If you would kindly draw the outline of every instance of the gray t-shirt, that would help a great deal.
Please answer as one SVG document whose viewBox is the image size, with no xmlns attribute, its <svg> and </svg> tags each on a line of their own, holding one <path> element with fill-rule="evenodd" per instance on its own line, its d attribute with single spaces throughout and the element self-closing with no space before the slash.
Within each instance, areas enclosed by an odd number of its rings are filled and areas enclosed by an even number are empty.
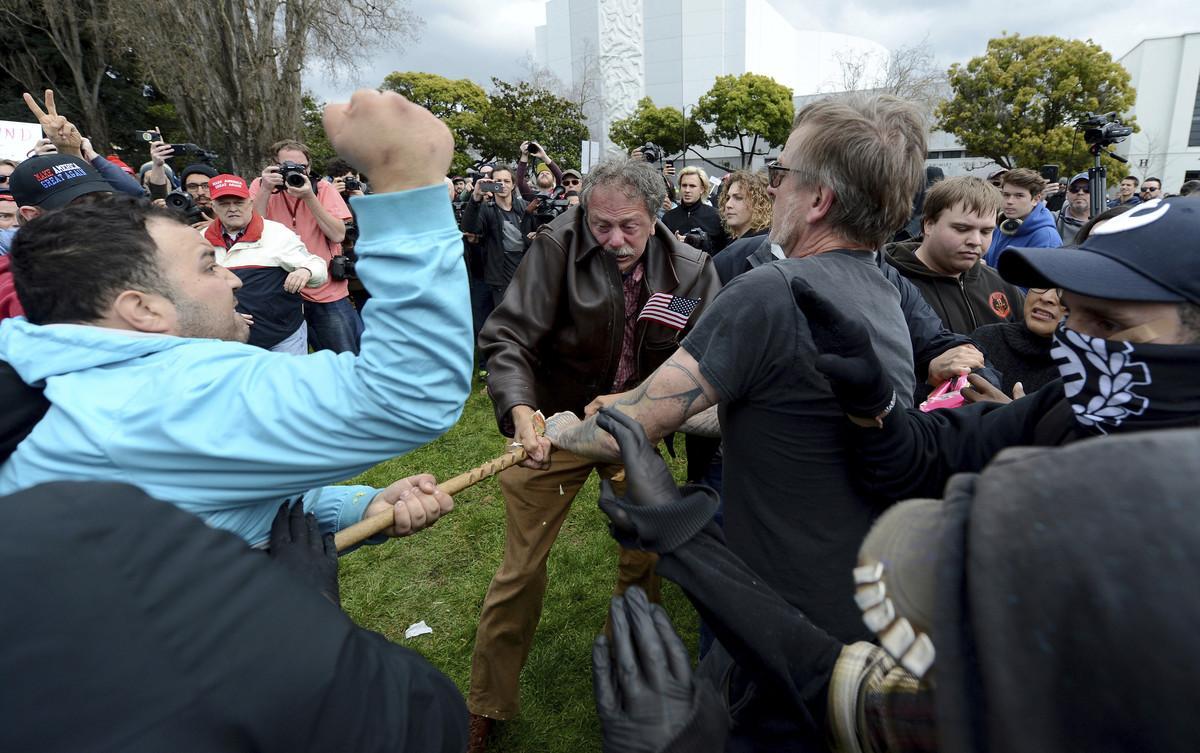
<svg viewBox="0 0 1200 753">
<path fill-rule="evenodd" d="M 877 354 L 897 392 L 899 409 L 910 407 L 915 378 L 911 342 L 897 290 L 881 273 L 871 252 L 833 251 L 810 257 L 773 262 L 736 277 L 717 296 L 681 346 L 698 360 L 700 371 L 719 393 L 724 459 L 725 528 L 729 546 L 790 603 L 804 611 L 818 625 L 843 641 L 869 638 L 853 599 L 853 573 L 859 545 L 883 504 L 855 488 L 850 456 L 852 426 L 839 406 L 825 377 L 813 365 L 816 353 L 807 322 L 795 303 L 789 281 L 801 276 L 848 316 L 866 325 Z"/>
</svg>

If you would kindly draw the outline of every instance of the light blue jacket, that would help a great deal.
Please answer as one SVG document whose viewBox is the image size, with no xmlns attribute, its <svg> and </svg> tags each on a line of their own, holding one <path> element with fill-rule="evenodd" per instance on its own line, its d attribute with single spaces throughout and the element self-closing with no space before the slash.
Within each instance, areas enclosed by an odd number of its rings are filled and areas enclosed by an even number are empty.
<svg viewBox="0 0 1200 753">
<path fill-rule="evenodd" d="M 461 239 L 443 185 L 353 199 L 360 231 L 357 272 L 372 296 L 363 313 L 365 328 L 360 355 L 323 351 L 305 356 L 274 353 L 241 343 L 144 334 L 87 325 L 34 325 L 20 317 L 0 323 L 0 359 L 8 361 L 28 384 L 43 385 L 52 408 L 0 469 L 0 495 L 55 479 L 124 481 L 135 485 L 257 545 L 267 541 L 270 523 L 282 500 L 309 491 L 306 506 L 318 516 L 323 530 L 336 531 L 359 520 L 375 491 L 368 487 L 326 487 L 437 438 L 457 421 L 469 392 L 473 356 L 471 315 Z"/>
</svg>

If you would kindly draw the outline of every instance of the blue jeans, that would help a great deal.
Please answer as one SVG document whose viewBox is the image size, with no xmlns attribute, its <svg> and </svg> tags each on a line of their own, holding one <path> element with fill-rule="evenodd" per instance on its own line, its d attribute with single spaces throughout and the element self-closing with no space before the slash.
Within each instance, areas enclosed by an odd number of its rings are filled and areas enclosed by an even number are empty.
<svg viewBox="0 0 1200 753">
<path fill-rule="evenodd" d="M 285 338 L 274 346 L 268 349 L 273 352 L 280 352 L 295 355 L 306 355 L 308 351 L 307 326 L 303 322 L 294 333 Z"/>
<path fill-rule="evenodd" d="M 327 303 L 304 302 L 305 319 L 308 325 L 308 341 L 313 351 L 326 350 L 358 354 L 363 330 L 363 323 L 358 311 L 354 308 L 349 297 Z"/>
</svg>

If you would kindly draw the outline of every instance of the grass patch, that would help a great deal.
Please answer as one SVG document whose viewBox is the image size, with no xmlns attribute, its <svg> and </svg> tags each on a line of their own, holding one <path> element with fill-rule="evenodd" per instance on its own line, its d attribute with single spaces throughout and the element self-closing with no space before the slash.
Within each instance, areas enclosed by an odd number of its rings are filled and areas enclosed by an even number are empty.
<svg viewBox="0 0 1200 753">
<path fill-rule="evenodd" d="M 343 608 L 358 623 L 422 654 L 467 693 L 476 624 L 487 588 L 503 557 L 505 527 L 504 502 L 498 482 L 491 478 L 456 496 L 456 509 L 430 529 L 412 537 L 361 548 L 341 560 L 340 577 Z M 601 629 L 616 576 L 617 546 L 608 534 L 607 520 L 595 504 L 600 490 L 594 473 L 576 498 L 548 560 L 549 579 L 541 621 L 521 681 L 522 712 L 518 718 L 502 726 L 495 750 L 581 753 L 600 750 L 599 729 L 593 702 L 590 668 L 592 641 Z M 476 384 L 459 423 L 442 438 L 405 456 L 382 463 L 351 482 L 383 487 L 396 479 L 425 471 L 445 480 L 504 452 L 504 440 L 495 427 L 491 402 Z M 697 616 L 681 590 L 664 581 L 664 605 L 695 658 Z M 424 619 L 434 633 L 405 641 L 404 629 Z M 683 478 L 683 455 L 676 461 L 667 460 L 678 478 Z"/>
</svg>

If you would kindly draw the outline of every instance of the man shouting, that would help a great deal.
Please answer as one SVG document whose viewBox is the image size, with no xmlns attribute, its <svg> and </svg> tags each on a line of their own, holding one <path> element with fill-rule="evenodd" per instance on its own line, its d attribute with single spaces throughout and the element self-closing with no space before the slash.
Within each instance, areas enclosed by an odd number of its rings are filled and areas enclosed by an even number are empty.
<svg viewBox="0 0 1200 753">
<path fill-rule="evenodd" d="M 499 477 L 506 501 L 507 531 L 504 561 L 488 589 L 477 632 L 468 705 L 472 713 L 471 750 L 484 750 L 494 720 L 511 719 L 519 709 L 518 679 L 539 620 L 545 586 L 547 557 L 574 497 L 594 468 L 609 478 L 619 466 L 590 460 L 560 450 L 551 457 L 549 441 L 537 435 L 532 418 L 535 412 L 581 411 L 597 396 L 624 391 L 640 382 L 668 359 L 720 286 L 708 255 L 682 244 L 654 217 L 666 194 L 659 174 L 647 164 L 622 158 L 601 164 L 587 175 L 580 208 L 567 211 L 536 236 L 503 300 L 487 322 L 478 340 L 489 365 L 488 387 L 502 433 L 514 437 L 530 454 L 523 468 L 511 468 Z M 621 550 L 618 591 L 632 584 L 643 585 L 652 596 L 657 592 L 652 555 Z"/>
</svg>

